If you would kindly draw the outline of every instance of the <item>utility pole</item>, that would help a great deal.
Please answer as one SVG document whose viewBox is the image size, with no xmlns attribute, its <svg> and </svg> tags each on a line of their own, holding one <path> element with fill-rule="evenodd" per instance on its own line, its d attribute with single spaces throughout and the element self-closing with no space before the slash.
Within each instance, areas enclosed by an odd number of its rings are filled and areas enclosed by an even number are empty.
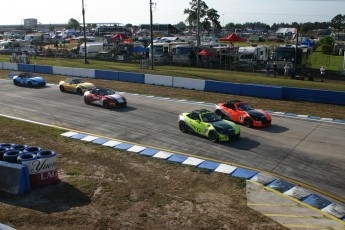
<svg viewBox="0 0 345 230">
<path fill-rule="evenodd" d="M 200 16 L 200 0 L 197 0 L 197 39 L 196 37 L 197 41 L 197 48 L 196 53 L 200 52 L 199 51 L 200 43 L 200 30 L 199 26 Z M 197 54 L 197 68 L 199 65 L 199 57 Z"/>
<path fill-rule="evenodd" d="M 153 71 L 154 67 L 154 54 L 153 50 L 154 52 L 153 39 L 153 23 L 152 8 L 152 0 L 150 0 L 150 32 L 151 36 L 150 34 L 151 50 L 150 49 L 151 53 L 151 68 Z"/>
<path fill-rule="evenodd" d="M 86 33 L 85 18 L 84 0 L 82 0 L 82 9 L 83 21 L 83 25 L 84 41 L 84 56 L 85 64 L 89 64 L 88 60 L 87 59 L 87 48 L 86 44 L 87 42 L 86 37 Z"/>
</svg>

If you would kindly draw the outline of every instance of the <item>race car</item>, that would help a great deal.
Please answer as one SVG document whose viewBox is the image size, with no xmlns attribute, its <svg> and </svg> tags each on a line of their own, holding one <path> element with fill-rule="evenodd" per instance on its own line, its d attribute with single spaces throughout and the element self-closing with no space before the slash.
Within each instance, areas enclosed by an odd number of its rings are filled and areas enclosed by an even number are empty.
<svg viewBox="0 0 345 230">
<path fill-rule="evenodd" d="M 183 113 L 179 115 L 178 122 L 179 127 L 180 131 L 186 133 L 190 131 L 209 138 L 212 142 L 224 141 L 228 141 L 232 139 L 240 137 L 240 128 L 236 124 L 232 122 L 227 120 L 223 120 L 215 113 L 205 109 L 195 110 L 189 113 Z"/>
<path fill-rule="evenodd" d="M 237 100 L 231 100 L 224 103 L 219 103 L 216 105 L 215 112 L 217 115 L 224 119 L 228 119 L 235 122 L 240 123 L 248 127 L 255 127 L 270 126 L 272 121 L 271 117 L 269 113 L 263 110 L 257 109 L 252 108 L 248 103 Z"/>
<path fill-rule="evenodd" d="M 95 86 L 93 83 L 86 82 L 85 80 L 78 78 L 68 78 L 59 82 L 59 88 L 61 92 L 71 92 L 76 93 L 80 95 L 83 95 L 85 92 L 86 91 L 96 87 Z"/>
<path fill-rule="evenodd" d="M 44 78 L 42 77 L 36 76 L 35 74 L 28 72 L 22 72 L 12 77 L 14 85 L 19 86 L 38 87 L 44 87 L 46 86 L 46 82 Z"/>
<path fill-rule="evenodd" d="M 127 105 L 127 101 L 125 97 L 108 88 L 94 88 L 90 90 L 89 90 L 84 93 L 84 102 L 89 105 L 89 104 L 93 104 L 100 105 L 107 109 L 111 108 L 120 107 L 124 107 Z"/>
</svg>

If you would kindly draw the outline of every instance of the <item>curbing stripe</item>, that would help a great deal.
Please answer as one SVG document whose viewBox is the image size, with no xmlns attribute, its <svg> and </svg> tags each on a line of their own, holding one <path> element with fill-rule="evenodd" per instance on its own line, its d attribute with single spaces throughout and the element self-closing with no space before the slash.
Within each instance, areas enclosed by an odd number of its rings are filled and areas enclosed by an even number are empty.
<svg viewBox="0 0 345 230">
<path fill-rule="evenodd" d="M 150 148 L 129 143 L 106 139 L 91 135 L 88 135 L 71 131 L 69 131 L 60 135 L 74 139 L 75 139 L 89 142 L 127 151 L 138 153 L 144 156 L 153 157 L 166 160 L 172 162 L 193 166 L 203 169 L 207 169 L 216 172 L 228 174 L 235 177 L 242 177 L 253 183 L 260 184 L 265 188 L 288 197 L 295 199 L 311 208 L 315 208 L 326 215 L 328 215 L 340 221 L 345 221 L 345 207 L 333 203 L 327 199 L 313 193 L 306 189 L 287 181 L 266 173 L 261 173 L 256 170 L 238 167 L 231 165 L 216 162 L 191 156 L 163 151 L 154 148 Z M 247 204 L 250 205 L 273 205 L 271 204 Z"/>
</svg>

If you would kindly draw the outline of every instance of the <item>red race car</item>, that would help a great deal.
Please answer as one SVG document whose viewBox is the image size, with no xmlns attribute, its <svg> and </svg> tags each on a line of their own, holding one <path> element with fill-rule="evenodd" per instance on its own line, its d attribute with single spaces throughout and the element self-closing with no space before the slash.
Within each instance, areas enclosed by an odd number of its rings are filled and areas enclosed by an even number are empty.
<svg viewBox="0 0 345 230">
<path fill-rule="evenodd" d="M 225 103 L 218 103 L 216 106 L 215 113 L 222 118 L 228 119 L 238 123 L 244 124 L 245 126 L 250 127 L 254 126 L 255 127 L 270 126 L 271 124 L 271 117 L 269 113 L 263 110 L 255 109 L 253 108 L 245 102 L 244 102 L 237 100 L 230 100 L 232 101 L 228 101 Z"/>
<path fill-rule="evenodd" d="M 89 90 L 84 93 L 84 102 L 87 104 L 93 104 L 100 105 L 107 109 L 117 107 L 123 107 L 127 105 L 127 101 L 126 98 L 112 90 L 107 88 L 92 88 L 94 89 Z"/>
</svg>

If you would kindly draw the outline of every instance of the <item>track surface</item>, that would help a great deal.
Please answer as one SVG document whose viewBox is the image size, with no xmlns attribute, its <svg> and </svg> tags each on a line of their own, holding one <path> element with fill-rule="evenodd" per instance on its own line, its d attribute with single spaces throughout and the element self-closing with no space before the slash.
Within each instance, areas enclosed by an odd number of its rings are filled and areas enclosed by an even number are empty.
<svg viewBox="0 0 345 230">
<path fill-rule="evenodd" d="M 150 97 L 125 94 L 128 101 L 128 107 L 119 109 L 107 110 L 100 107 L 84 104 L 82 96 L 66 93 L 61 93 L 55 85 L 39 89 L 33 89 L 14 86 L 11 81 L 0 79 L 0 114 L 8 115 L 82 131 L 141 144 L 183 152 L 250 167 L 278 174 L 319 188 L 344 199 L 345 195 L 345 125 L 341 124 L 329 123 L 322 121 L 314 121 L 273 116 L 273 123 L 271 127 L 256 129 L 241 126 L 241 138 L 227 143 L 213 143 L 202 137 L 191 134 L 185 134 L 180 132 L 177 125 L 177 121 L 179 113 L 205 108 L 213 111 L 213 107 L 205 105 L 155 99 Z"/>
</svg>

